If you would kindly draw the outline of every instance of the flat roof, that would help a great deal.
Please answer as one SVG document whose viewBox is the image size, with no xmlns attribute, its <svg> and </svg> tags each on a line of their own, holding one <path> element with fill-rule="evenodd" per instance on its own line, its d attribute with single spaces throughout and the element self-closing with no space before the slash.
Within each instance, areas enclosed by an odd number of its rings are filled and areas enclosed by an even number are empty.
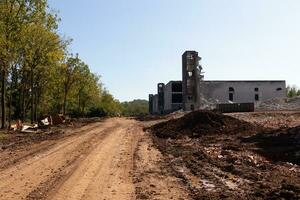
<svg viewBox="0 0 300 200">
<path fill-rule="evenodd" d="M 287 82 L 284 80 L 205 80 L 202 82 Z"/>
<path fill-rule="evenodd" d="M 179 80 L 176 80 L 178 81 L 172 80 L 167 83 L 169 83 L 178 82 L 176 83 L 181 82 L 183 81 Z"/>
</svg>

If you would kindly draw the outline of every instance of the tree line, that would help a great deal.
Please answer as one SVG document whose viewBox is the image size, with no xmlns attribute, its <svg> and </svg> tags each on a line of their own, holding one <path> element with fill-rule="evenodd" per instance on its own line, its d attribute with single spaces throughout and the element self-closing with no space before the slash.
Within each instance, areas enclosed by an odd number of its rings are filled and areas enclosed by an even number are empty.
<svg viewBox="0 0 300 200">
<path fill-rule="evenodd" d="M 128 102 L 123 102 L 121 103 L 122 111 L 122 115 L 127 116 L 140 116 L 147 115 L 149 112 L 149 108 L 148 101 L 146 100 L 142 100 L 138 99 Z"/>
<path fill-rule="evenodd" d="M 293 86 L 288 85 L 286 91 L 286 93 L 287 97 L 291 98 L 295 97 L 300 96 L 300 90 L 297 86 L 293 85 Z"/>
<path fill-rule="evenodd" d="M 1 102 L 1 129 L 11 125 L 12 121 L 19 119 L 23 121 L 29 120 L 32 123 L 36 122 L 41 115 L 47 114 L 62 113 L 77 116 L 112 115 L 118 115 L 121 111 L 121 105 L 103 86 L 98 75 L 91 72 L 88 65 L 81 60 L 78 54 L 72 54 L 69 49 L 71 40 L 64 37 L 58 34 L 58 25 L 60 20 L 56 13 L 52 12 L 48 5 L 47 0 L 0 0 L 0 76 L 1 80 L 0 84 Z"/>
</svg>

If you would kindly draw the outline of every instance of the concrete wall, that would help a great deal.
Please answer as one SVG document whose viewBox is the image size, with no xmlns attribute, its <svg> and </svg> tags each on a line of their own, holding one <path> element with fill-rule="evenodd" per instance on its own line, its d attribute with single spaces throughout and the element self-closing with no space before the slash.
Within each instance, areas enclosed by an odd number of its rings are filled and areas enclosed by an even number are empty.
<svg viewBox="0 0 300 200">
<path fill-rule="evenodd" d="M 201 93 L 205 99 L 209 100 L 210 99 L 216 100 L 219 103 L 229 103 L 229 89 L 231 86 L 234 90 L 233 95 L 233 102 L 242 103 L 254 102 L 258 102 L 274 98 L 282 98 L 286 96 L 286 81 L 201 81 Z M 255 95 L 258 93 L 259 101 L 255 101 Z M 255 91 L 255 88 L 258 88 L 258 91 Z M 281 88 L 281 90 L 277 89 Z"/>
<path fill-rule="evenodd" d="M 149 94 L 149 99 L 148 104 L 149 102 L 149 107 L 148 110 L 149 108 L 149 113 L 152 114 L 153 114 L 153 94 Z"/>
<path fill-rule="evenodd" d="M 171 81 L 165 85 L 164 90 L 164 113 L 169 113 L 178 110 L 182 108 L 182 102 L 180 103 L 173 103 L 172 100 L 172 95 L 174 94 L 178 94 L 182 95 L 182 89 L 180 92 L 174 91 L 173 92 L 172 87 L 174 83 L 181 84 L 182 84 L 182 81 Z"/>
<path fill-rule="evenodd" d="M 158 95 L 157 94 L 153 96 L 153 104 L 152 111 L 153 109 L 153 114 L 159 114 L 158 101 Z"/>
<path fill-rule="evenodd" d="M 200 94 L 199 88 L 200 76 L 200 70 L 201 66 L 199 66 L 199 61 L 202 59 L 198 56 L 198 52 L 194 51 L 186 51 L 182 56 L 182 79 L 183 105 L 183 109 L 187 111 L 191 110 L 198 109 L 200 105 L 200 98 L 199 94 Z"/>
<path fill-rule="evenodd" d="M 220 103 L 229 103 L 229 87 L 235 90 L 231 92 L 233 95 L 233 102 L 240 103 L 259 103 L 266 100 L 276 98 L 284 98 L 286 95 L 286 81 L 200 81 L 200 102 L 203 103 L 202 98 L 206 99 L 213 104 Z M 173 94 L 182 94 L 182 92 L 178 92 L 172 91 L 172 87 L 173 83 L 182 84 L 182 81 L 171 81 L 164 86 L 164 90 L 163 94 L 164 98 L 164 108 L 163 113 L 166 114 L 180 109 L 183 107 L 183 103 L 173 103 L 172 98 Z M 152 96 L 152 108 L 153 114 L 162 114 L 159 109 L 159 97 L 157 94 Z M 259 100 L 257 102 L 254 95 L 258 95 Z M 254 89 L 257 87 L 258 91 Z M 277 89 L 281 88 L 281 90 Z"/>
<path fill-rule="evenodd" d="M 164 96 L 164 107 L 165 111 L 171 110 L 172 108 L 172 83 L 171 81 L 165 85 Z"/>
<path fill-rule="evenodd" d="M 164 108 L 164 90 L 165 84 L 163 83 L 158 83 L 157 87 L 158 101 L 158 110 L 159 114 L 163 114 L 165 109 Z"/>
</svg>

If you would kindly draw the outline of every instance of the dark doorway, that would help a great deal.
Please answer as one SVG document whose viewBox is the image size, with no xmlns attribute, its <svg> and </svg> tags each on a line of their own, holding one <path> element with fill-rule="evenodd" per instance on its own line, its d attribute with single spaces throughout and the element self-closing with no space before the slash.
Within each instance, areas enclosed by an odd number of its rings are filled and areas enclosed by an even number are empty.
<svg viewBox="0 0 300 200">
<path fill-rule="evenodd" d="M 233 93 L 229 93 L 229 100 L 232 101 L 233 101 Z"/>
<path fill-rule="evenodd" d="M 178 83 L 172 83 L 172 92 L 182 92 L 182 83 L 180 82 Z"/>
<path fill-rule="evenodd" d="M 172 103 L 182 103 L 182 94 L 172 94 Z"/>
<path fill-rule="evenodd" d="M 191 105 L 191 111 L 194 111 L 194 105 Z"/>
</svg>

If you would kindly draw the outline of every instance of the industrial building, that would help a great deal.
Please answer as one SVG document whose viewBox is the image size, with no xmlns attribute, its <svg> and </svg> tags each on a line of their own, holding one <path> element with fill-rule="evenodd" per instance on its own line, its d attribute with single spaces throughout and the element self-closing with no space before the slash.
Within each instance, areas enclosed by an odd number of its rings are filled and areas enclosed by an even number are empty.
<svg viewBox="0 0 300 200">
<path fill-rule="evenodd" d="M 195 110 L 204 107 L 209 103 L 211 105 L 234 103 L 251 103 L 258 104 L 263 101 L 275 98 L 282 98 L 286 97 L 286 82 L 283 80 L 253 80 L 249 81 L 245 80 L 216 81 L 208 80 L 204 80 L 204 77 L 202 73 L 202 67 L 199 63 L 201 59 L 196 51 L 186 51 L 182 56 L 182 81 L 171 81 L 166 84 L 160 82 L 157 86 L 157 95 L 149 94 L 149 112 L 152 114 L 166 114 L 182 109 L 186 111 Z"/>
</svg>

